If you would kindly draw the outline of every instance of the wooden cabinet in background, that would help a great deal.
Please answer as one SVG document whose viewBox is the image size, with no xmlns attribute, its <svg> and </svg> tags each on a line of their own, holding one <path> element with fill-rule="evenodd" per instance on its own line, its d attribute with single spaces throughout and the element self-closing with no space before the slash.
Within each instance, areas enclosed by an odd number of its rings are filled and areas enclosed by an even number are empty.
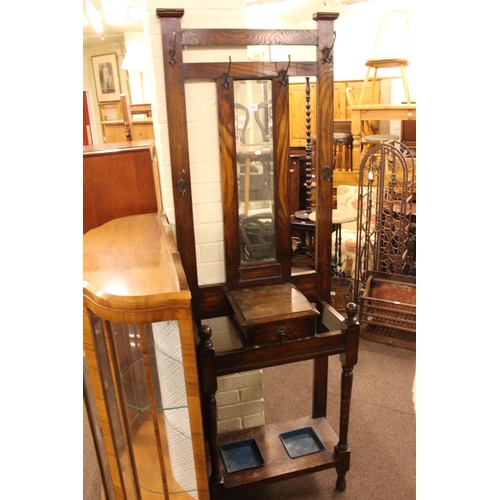
<svg viewBox="0 0 500 500">
<path fill-rule="evenodd" d="M 112 121 L 105 121 L 101 122 L 105 144 L 111 143 L 127 141 L 125 124 L 123 120 L 114 120 Z M 153 123 L 151 119 L 144 119 L 140 120 L 132 120 L 133 130 L 133 136 L 134 140 L 143 140 L 154 139 Z"/>
<path fill-rule="evenodd" d="M 416 120 L 411 121 L 409 120 L 405 120 L 401 122 L 401 138 L 402 142 L 406 145 L 411 149 L 416 149 Z"/>
<path fill-rule="evenodd" d="M 101 118 L 101 124 L 105 143 L 111 143 L 129 141 L 150 140 L 154 140 L 154 132 L 151 108 L 151 104 L 130 104 L 127 94 L 120 94 L 120 102 L 105 103 L 99 105 Z"/>
<path fill-rule="evenodd" d="M 290 147 L 304 147 L 306 144 L 306 99 L 305 90 L 306 84 L 305 83 L 290 83 L 289 95 L 290 103 Z M 334 82 L 334 121 L 343 121 L 352 119 L 346 96 L 346 88 L 350 86 L 359 97 L 363 83 L 363 80 L 355 81 L 338 81 Z M 311 81 L 311 100 L 310 104 L 311 136 L 316 135 L 316 83 Z M 374 104 L 380 103 L 380 80 L 377 80 L 376 85 L 375 100 Z M 367 95 L 371 97 L 371 93 L 372 83 L 369 84 Z"/>
<path fill-rule="evenodd" d="M 87 146 L 83 147 L 83 229 L 84 233 L 109 221 L 118 218 L 133 215 L 158 212 L 162 207 L 154 148 L 154 141 L 132 141 L 101 145 Z"/>
</svg>

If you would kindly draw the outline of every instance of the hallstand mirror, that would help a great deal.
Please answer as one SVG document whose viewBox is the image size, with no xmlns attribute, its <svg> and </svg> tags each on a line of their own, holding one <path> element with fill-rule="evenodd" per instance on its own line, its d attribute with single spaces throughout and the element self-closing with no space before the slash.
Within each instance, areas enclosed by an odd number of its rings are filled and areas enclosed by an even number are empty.
<svg viewBox="0 0 500 500">
<path fill-rule="evenodd" d="M 241 263 L 271 260 L 276 259 L 275 240 L 274 192 L 274 168 L 272 126 L 272 107 L 269 103 L 269 98 L 272 94 L 271 80 L 242 80 L 234 82 L 236 127 L 236 152 L 238 168 L 238 202 L 239 230 L 241 254 Z"/>
</svg>

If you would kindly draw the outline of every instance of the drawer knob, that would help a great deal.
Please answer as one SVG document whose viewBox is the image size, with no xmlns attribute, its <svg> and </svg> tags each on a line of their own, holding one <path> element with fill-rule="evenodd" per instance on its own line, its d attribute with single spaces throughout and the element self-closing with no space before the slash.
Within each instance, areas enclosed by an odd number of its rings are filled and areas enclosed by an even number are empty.
<svg viewBox="0 0 500 500">
<path fill-rule="evenodd" d="M 286 334 L 287 336 L 287 330 L 285 327 L 281 327 L 276 330 L 276 335 L 280 341 L 280 344 L 284 345 Z"/>
</svg>

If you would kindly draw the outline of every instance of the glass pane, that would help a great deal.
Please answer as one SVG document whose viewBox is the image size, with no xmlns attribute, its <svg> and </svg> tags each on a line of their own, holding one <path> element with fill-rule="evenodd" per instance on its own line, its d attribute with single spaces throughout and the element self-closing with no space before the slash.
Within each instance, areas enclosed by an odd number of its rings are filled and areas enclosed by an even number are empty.
<svg viewBox="0 0 500 500">
<path fill-rule="evenodd" d="M 170 495 L 185 493 L 194 498 L 198 498 L 196 476 L 185 380 L 179 328 L 177 321 L 166 321 L 152 324 L 152 333 L 148 337 L 151 369 L 158 374 L 153 380 L 155 399 L 160 420 L 162 433 L 167 434 L 163 437 L 169 446 L 165 451 L 168 455 L 167 460 L 171 467 L 167 471 L 167 479 Z M 182 498 L 188 498 L 185 494 Z"/>
<path fill-rule="evenodd" d="M 144 363 L 141 333 L 139 325 L 128 324 L 110 323 L 118 365 L 120 381 L 119 393 L 125 408 L 125 423 L 135 471 L 137 476 L 142 498 L 146 499 L 152 494 L 158 495 L 163 493 L 163 488 L 160 463 L 157 450 L 157 443 L 155 437 L 155 430 L 148 387 L 148 377 Z"/>
<path fill-rule="evenodd" d="M 122 475 L 122 481 L 129 499 L 137 498 L 135 477 L 143 500 L 163 498 L 163 483 L 161 469 L 163 463 L 169 498 L 198 498 L 193 448 L 178 321 L 169 321 L 143 325 L 124 324 L 109 322 L 107 331 L 101 319 L 92 314 L 93 331 L 101 378 L 105 389 L 107 408 Z M 113 373 L 116 368 L 118 377 L 118 386 L 115 385 Z M 147 363 L 144 358 L 144 344 L 147 352 Z M 105 340 L 109 331 L 111 343 Z"/>
<path fill-rule="evenodd" d="M 117 389 L 114 384 L 111 365 L 112 361 L 112 357 L 108 351 L 108 347 L 105 336 L 104 321 L 89 310 L 90 320 L 92 328 L 94 344 L 105 401 L 113 442 L 116 448 L 121 471 L 122 475 L 121 480 L 127 495 L 132 499 L 136 498 L 134 485 L 132 464 L 126 451 L 126 437 L 122 425 L 120 415 L 120 408 L 117 393 Z"/>
<path fill-rule="evenodd" d="M 242 263 L 275 259 L 275 228 L 274 205 L 272 97 L 272 80 L 248 80 L 234 82 L 235 97 L 235 115 L 238 180 L 238 193 L 240 229 L 240 258 Z"/>
</svg>

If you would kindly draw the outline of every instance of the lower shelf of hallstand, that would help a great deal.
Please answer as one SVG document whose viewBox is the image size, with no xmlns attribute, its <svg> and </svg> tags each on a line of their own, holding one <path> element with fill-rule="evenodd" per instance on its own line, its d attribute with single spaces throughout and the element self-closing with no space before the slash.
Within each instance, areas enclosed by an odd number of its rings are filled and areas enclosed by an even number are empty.
<svg viewBox="0 0 500 500">
<path fill-rule="evenodd" d="M 231 473 L 226 472 L 222 463 L 220 468 L 224 479 L 225 489 L 232 489 L 244 488 L 253 485 L 270 483 L 330 468 L 336 467 L 338 461 L 334 456 L 334 448 L 338 441 L 338 437 L 325 418 L 303 417 L 299 419 L 273 424 L 268 424 L 253 428 L 218 435 L 219 447 L 232 443 L 251 439 L 255 439 L 262 454 L 264 462 L 263 466 Z M 293 458 L 289 456 L 280 438 L 280 434 L 292 432 L 306 427 L 311 427 L 323 445 L 325 449 L 319 452 Z"/>
</svg>

